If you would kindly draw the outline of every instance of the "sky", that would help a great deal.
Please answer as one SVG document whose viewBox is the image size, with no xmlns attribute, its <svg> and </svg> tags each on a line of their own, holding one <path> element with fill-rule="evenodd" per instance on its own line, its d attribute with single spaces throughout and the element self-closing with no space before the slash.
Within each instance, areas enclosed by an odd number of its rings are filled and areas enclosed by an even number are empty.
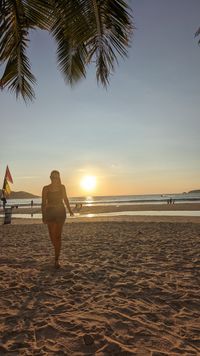
<svg viewBox="0 0 200 356">
<path fill-rule="evenodd" d="M 200 104 L 200 47 L 194 35 L 200 24 L 200 0 L 131 0 L 131 5 L 136 28 L 127 59 L 120 60 L 107 90 L 97 84 L 93 68 L 88 68 L 87 77 L 72 88 L 65 83 L 56 65 L 56 46 L 47 33 L 43 31 L 36 31 L 31 34 L 29 53 L 33 72 L 37 79 L 35 90 L 36 98 L 34 102 L 27 104 L 21 99 L 16 100 L 14 95 L 7 91 L 0 92 L 0 177 L 2 184 L 7 163 L 13 177 L 12 191 L 22 190 L 40 195 L 43 186 L 50 183 L 49 176 L 53 169 L 59 170 L 69 196 L 100 195 L 151 194 L 179 193 L 200 188 L 200 167 L 199 163 L 200 149 L 200 118 L 199 114 Z M 96 176 L 96 186 L 90 193 L 79 184 L 85 175 Z"/>
</svg>

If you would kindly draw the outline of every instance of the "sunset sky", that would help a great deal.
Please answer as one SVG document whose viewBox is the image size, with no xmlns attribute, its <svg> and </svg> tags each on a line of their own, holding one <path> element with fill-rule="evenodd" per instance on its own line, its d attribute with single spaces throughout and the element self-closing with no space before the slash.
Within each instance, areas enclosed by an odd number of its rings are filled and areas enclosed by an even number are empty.
<svg viewBox="0 0 200 356">
<path fill-rule="evenodd" d="M 35 88 L 36 100 L 26 105 L 21 99 L 16 101 L 15 96 L 6 91 L 0 93 L 0 116 L 1 120 L 0 155 L 0 178 L 2 183 L 6 166 L 8 163 L 14 182 L 12 190 L 17 191 L 22 190 L 40 195 L 42 186 L 48 184 L 50 171 L 54 169 L 59 170 L 69 196 L 81 196 L 87 193 L 80 181 L 86 175 L 96 176 L 96 187 L 91 193 L 95 195 L 109 195 L 165 193 L 181 192 L 200 188 L 200 142 L 199 138 L 200 126 L 200 47 L 193 35 L 200 25 L 200 0 L 135 0 L 131 1 L 136 29 L 127 60 L 121 60 L 107 90 L 96 84 L 94 69 L 88 69 L 87 78 L 73 88 L 66 86 L 56 64 L 55 45 L 46 32 L 38 31 L 32 32 L 29 52 L 33 70 L 38 82 Z"/>
</svg>

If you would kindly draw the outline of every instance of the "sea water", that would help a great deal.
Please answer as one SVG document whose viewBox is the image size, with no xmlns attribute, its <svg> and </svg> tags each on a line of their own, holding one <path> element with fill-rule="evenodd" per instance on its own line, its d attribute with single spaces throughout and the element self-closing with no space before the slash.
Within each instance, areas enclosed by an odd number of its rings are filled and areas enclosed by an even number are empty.
<svg viewBox="0 0 200 356">
<path fill-rule="evenodd" d="M 176 204 L 183 203 L 191 203 L 193 202 L 200 203 L 200 193 L 186 193 L 182 194 L 170 194 L 136 195 L 130 195 L 108 196 L 98 196 L 76 197 L 70 197 L 69 200 L 72 207 L 76 204 L 82 204 L 85 206 L 102 206 L 104 205 L 109 206 L 116 205 L 114 206 L 137 204 L 154 204 L 167 203 L 171 198 Z M 177 205 L 177 210 L 169 211 L 134 211 L 112 212 L 108 213 L 88 214 L 83 214 L 79 215 L 77 212 L 74 216 L 74 218 L 79 217 L 86 217 L 90 218 L 94 217 L 132 215 L 137 215 L 171 216 L 200 216 L 200 211 L 179 211 Z M 33 206 L 38 208 L 41 204 L 41 198 L 34 198 L 32 199 L 8 199 L 7 207 L 11 206 L 15 206 L 27 208 L 31 206 L 31 201 L 33 201 Z M 40 214 L 19 214 L 21 213 L 15 214 L 13 210 L 12 217 L 21 218 L 26 218 L 41 219 L 42 215 Z M 0 217 L 4 217 L 2 216 L 3 210 Z"/>
<path fill-rule="evenodd" d="M 105 196 L 96 196 L 74 197 L 69 197 L 69 201 L 72 205 L 81 203 L 86 206 L 109 205 L 115 205 L 144 204 L 150 204 L 148 203 L 156 204 L 163 203 L 167 202 L 170 198 L 176 203 L 183 203 L 196 202 L 200 203 L 200 193 L 190 193 L 176 194 L 166 194 L 132 195 Z M 32 199 L 7 199 L 7 206 L 14 206 L 18 205 L 19 206 L 30 207 L 32 200 L 34 206 L 41 206 L 41 198 L 34 198 Z"/>
</svg>

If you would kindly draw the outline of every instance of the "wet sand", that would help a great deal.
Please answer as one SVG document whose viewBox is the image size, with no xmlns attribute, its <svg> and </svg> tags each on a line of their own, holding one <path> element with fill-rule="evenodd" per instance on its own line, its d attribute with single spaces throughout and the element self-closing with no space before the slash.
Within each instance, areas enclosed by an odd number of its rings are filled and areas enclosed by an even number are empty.
<svg viewBox="0 0 200 356">
<path fill-rule="evenodd" d="M 75 213 L 78 212 L 82 215 L 83 214 L 90 214 L 107 213 L 111 212 L 134 211 L 174 211 L 178 210 L 182 211 L 186 210 L 195 211 L 200 210 L 200 203 L 186 203 L 168 204 L 165 203 L 161 204 L 125 204 L 107 205 L 103 205 L 91 206 L 83 205 L 81 209 L 76 209 L 72 205 L 72 209 Z M 34 208 L 26 207 L 19 207 L 18 209 L 14 208 L 13 209 L 13 213 L 16 214 L 32 214 L 30 213 L 36 214 L 41 213 L 41 208 L 39 207 L 32 207 Z M 4 212 L 3 211 L 1 207 L 0 209 L 0 213 Z"/>
</svg>

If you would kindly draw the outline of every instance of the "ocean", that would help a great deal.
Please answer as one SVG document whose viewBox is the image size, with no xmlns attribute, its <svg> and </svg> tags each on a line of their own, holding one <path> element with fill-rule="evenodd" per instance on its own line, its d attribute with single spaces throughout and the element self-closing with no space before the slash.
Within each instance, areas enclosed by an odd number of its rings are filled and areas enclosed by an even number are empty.
<svg viewBox="0 0 200 356">
<path fill-rule="evenodd" d="M 72 205 L 79 204 L 83 204 L 87 206 L 108 205 L 116 205 L 143 204 L 150 204 L 148 203 L 157 204 L 167 202 L 170 198 L 176 203 L 185 203 L 196 202 L 200 203 L 200 193 L 184 193 L 182 194 L 159 194 L 137 195 L 130 195 L 108 196 L 96 196 L 74 197 L 69 197 L 69 201 Z M 31 200 L 33 200 L 33 206 L 41 206 L 41 198 L 35 198 L 33 199 L 7 199 L 7 206 L 13 206 L 17 205 L 19 206 L 30 207 L 31 203 Z"/>
</svg>

